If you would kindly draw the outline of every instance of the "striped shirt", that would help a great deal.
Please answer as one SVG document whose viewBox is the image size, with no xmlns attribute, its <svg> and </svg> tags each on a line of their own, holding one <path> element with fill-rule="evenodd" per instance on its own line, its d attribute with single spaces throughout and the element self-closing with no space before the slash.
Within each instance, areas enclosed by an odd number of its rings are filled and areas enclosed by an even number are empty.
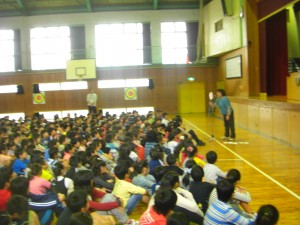
<svg viewBox="0 0 300 225">
<path fill-rule="evenodd" d="M 245 203 L 250 203 L 252 199 L 251 198 L 250 193 L 248 191 L 242 192 L 240 192 L 236 189 L 235 189 L 232 199 L 236 201 L 247 202 Z M 218 200 L 218 196 L 217 193 L 216 188 L 214 188 L 211 193 L 209 199 L 209 204 L 211 204 L 217 200 Z"/>
<path fill-rule="evenodd" d="M 210 205 L 205 215 L 203 225 L 216 225 L 220 224 L 224 225 L 229 224 L 239 224 L 244 225 L 253 223 L 252 222 L 252 220 L 250 220 L 244 217 L 235 211 L 230 205 L 219 200 L 216 200 L 215 202 Z"/>
<path fill-rule="evenodd" d="M 227 173 L 222 171 L 220 168 L 213 164 L 208 163 L 203 167 L 204 171 L 205 181 L 208 182 L 215 184 L 217 184 L 217 178 L 219 177 L 226 178 Z"/>
</svg>

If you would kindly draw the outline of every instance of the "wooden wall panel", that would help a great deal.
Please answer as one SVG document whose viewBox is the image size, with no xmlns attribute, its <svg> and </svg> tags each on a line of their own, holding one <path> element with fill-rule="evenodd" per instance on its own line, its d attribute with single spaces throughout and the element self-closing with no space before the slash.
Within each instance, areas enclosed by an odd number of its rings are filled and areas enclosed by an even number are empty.
<svg viewBox="0 0 300 225">
<path fill-rule="evenodd" d="M 244 128 L 248 128 L 248 105 L 246 104 L 239 104 L 238 111 L 239 119 L 238 124 L 239 126 Z"/>
<path fill-rule="evenodd" d="M 237 50 L 236 50 L 229 53 L 225 54 L 219 58 L 219 75 L 218 80 L 225 80 L 224 84 L 226 92 L 227 95 L 232 96 L 239 96 L 248 97 L 249 95 L 249 78 L 247 65 L 246 60 L 248 58 L 246 54 L 246 48 L 242 48 Z M 228 59 L 236 56 L 238 55 L 242 55 L 242 76 L 243 77 L 239 78 L 226 79 L 225 74 L 226 67 L 225 66 L 226 59 Z"/>
<path fill-rule="evenodd" d="M 198 82 L 204 82 L 208 89 L 204 96 L 208 96 L 208 92 L 216 90 L 217 72 L 217 67 L 205 67 L 186 65 L 179 66 L 173 66 L 154 68 L 149 68 L 137 67 L 133 68 L 101 69 L 97 71 L 97 79 L 95 80 L 88 80 L 88 87 L 96 90 L 98 97 L 97 108 L 135 107 L 151 106 L 171 113 L 177 113 L 178 108 L 177 101 L 177 84 L 185 82 L 188 76 L 194 76 Z M 28 115 L 32 115 L 34 112 L 45 111 L 68 110 L 73 110 L 86 109 L 86 96 L 89 90 L 63 91 L 56 91 L 46 92 L 46 104 L 42 105 L 34 105 L 32 99 L 32 85 L 36 83 L 65 82 L 65 71 L 56 71 L 54 72 L 35 72 L 11 73 L 1 74 L 0 79 L 0 85 L 17 84 L 23 84 L 25 93 L 23 95 L 9 94 L 0 94 L 0 113 L 23 112 Z M 131 78 L 146 78 L 153 79 L 154 84 L 154 88 L 150 89 L 146 87 L 138 88 L 138 99 L 130 101 L 124 99 L 124 89 L 97 89 L 97 82 L 100 79 L 129 79 Z"/>
<path fill-rule="evenodd" d="M 300 134 L 299 130 L 300 118 L 300 112 L 290 112 L 289 115 L 289 129 L 290 141 L 291 145 L 296 147 L 300 148 Z"/>
<path fill-rule="evenodd" d="M 268 107 L 259 107 L 259 130 L 260 134 L 266 135 L 267 136 L 272 137 L 272 119 L 273 121 L 272 112 L 272 108 Z"/>
<path fill-rule="evenodd" d="M 258 106 L 253 105 L 249 105 L 248 110 L 248 117 L 250 122 L 249 122 L 248 126 L 249 130 L 256 132 L 260 131 L 259 130 L 259 110 Z"/>
<path fill-rule="evenodd" d="M 288 122 L 289 112 L 286 110 L 273 109 L 273 122 L 272 120 L 273 126 L 273 137 L 280 140 L 287 142 L 289 142 L 289 135 Z"/>
</svg>

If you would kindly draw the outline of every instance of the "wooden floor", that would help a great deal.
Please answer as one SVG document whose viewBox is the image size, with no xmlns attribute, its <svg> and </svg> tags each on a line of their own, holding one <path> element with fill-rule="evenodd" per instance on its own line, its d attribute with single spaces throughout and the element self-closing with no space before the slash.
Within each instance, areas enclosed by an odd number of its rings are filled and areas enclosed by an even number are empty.
<svg viewBox="0 0 300 225">
<path fill-rule="evenodd" d="M 218 160 L 217 165 L 225 171 L 234 168 L 238 169 L 242 174 L 241 185 L 248 189 L 252 197 L 251 207 L 256 212 L 261 205 L 270 204 L 276 206 L 280 213 L 280 217 L 279 224 L 300 225 L 300 150 L 279 142 L 259 135 L 240 128 L 236 126 L 236 131 L 237 137 L 236 142 L 239 144 L 225 143 L 219 139 L 224 133 L 223 122 L 217 118 L 213 119 L 203 114 L 195 115 L 182 115 L 185 124 L 188 129 L 193 129 L 201 139 L 205 141 L 207 145 L 203 147 L 199 147 L 198 151 L 203 154 L 210 150 L 215 150 L 218 154 Z M 141 204 L 133 213 L 132 217 L 138 219 L 145 208 Z M 212 133 L 218 138 L 209 142 Z"/>
</svg>

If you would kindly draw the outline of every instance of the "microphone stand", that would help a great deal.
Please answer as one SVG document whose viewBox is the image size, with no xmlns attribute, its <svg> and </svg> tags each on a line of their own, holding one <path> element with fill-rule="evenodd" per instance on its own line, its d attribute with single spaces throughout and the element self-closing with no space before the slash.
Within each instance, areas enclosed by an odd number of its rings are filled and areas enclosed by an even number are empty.
<svg viewBox="0 0 300 225">
<path fill-rule="evenodd" d="M 209 139 L 209 143 L 210 142 L 215 140 L 214 129 L 214 122 L 215 116 L 214 118 L 215 109 L 215 105 L 211 105 L 209 104 L 208 116 L 211 117 L 211 135 Z"/>
</svg>

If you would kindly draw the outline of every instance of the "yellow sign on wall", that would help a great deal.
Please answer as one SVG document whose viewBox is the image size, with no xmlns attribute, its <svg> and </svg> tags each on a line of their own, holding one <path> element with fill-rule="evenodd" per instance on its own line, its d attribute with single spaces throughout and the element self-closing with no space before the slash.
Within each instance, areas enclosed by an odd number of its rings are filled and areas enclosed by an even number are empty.
<svg viewBox="0 0 300 225">
<path fill-rule="evenodd" d="M 132 87 L 130 88 L 125 88 L 124 90 L 125 100 L 137 100 L 137 88 Z"/>
<path fill-rule="evenodd" d="M 46 103 L 45 98 L 45 92 L 40 92 L 42 93 L 37 93 L 33 94 L 33 104 L 44 104 Z"/>
</svg>

